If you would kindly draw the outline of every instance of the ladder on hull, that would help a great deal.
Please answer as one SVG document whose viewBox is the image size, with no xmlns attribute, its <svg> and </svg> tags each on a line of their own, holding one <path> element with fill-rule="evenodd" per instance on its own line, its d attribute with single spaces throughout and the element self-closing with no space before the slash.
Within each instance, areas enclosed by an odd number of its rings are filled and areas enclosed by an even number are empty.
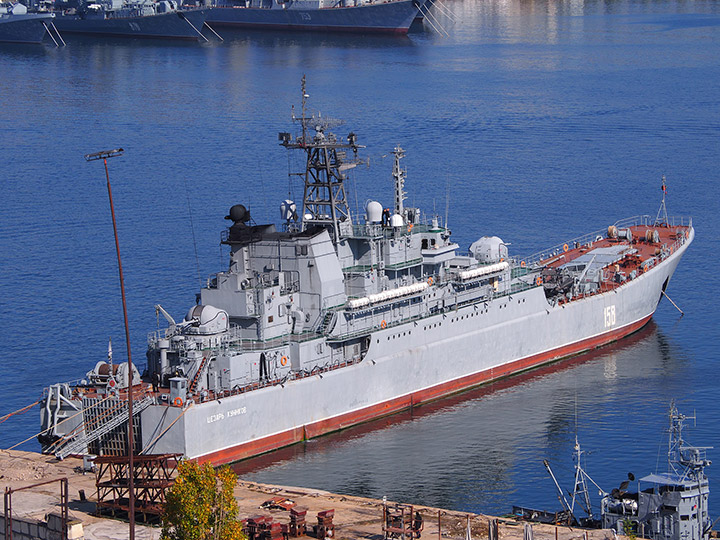
<svg viewBox="0 0 720 540">
<path fill-rule="evenodd" d="M 98 423 L 103 416 L 107 417 L 109 415 L 108 419 L 89 431 L 86 428 L 90 419 L 86 418 L 83 423 L 82 430 L 77 436 L 69 440 L 63 445 L 55 451 L 55 456 L 61 460 L 71 455 L 86 452 L 89 444 L 110 432 L 117 427 L 127 422 L 129 414 L 128 413 L 127 404 L 121 405 L 116 403 L 120 400 L 115 400 L 114 409 L 122 408 L 123 409 L 110 415 L 109 411 L 101 410 L 99 413 L 99 418 L 96 418 L 94 423 Z M 148 395 L 142 399 L 133 402 L 133 417 L 140 413 L 155 402 L 154 396 Z M 83 410 L 88 411 L 87 406 Z"/>
</svg>

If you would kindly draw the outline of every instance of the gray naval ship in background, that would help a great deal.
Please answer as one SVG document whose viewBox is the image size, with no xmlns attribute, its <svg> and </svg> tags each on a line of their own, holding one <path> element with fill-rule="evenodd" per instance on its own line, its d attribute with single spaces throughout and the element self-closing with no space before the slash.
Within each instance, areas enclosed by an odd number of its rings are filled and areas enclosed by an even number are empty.
<svg viewBox="0 0 720 540">
<path fill-rule="evenodd" d="M 180 7 L 176 0 L 86 0 L 81 2 L 63 0 L 55 3 L 55 26 L 64 34 L 83 34 L 96 36 L 143 38 L 175 39 L 209 41 L 203 33 L 203 29 L 207 29 L 210 35 L 218 36 L 206 23 L 208 9 Z M 48 9 L 45 0 L 33 0 L 31 7 L 38 12 Z"/>
<path fill-rule="evenodd" d="M 663 203 L 657 217 L 636 216 L 522 259 L 509 257 L 507 246 L 499 237 L 481 237 L 463 254 L 440 219 L 404 205 L 406 171 L 401 167 L 402 148 L 394 148 L 392 211 L 376 201 L 368 202 L 362 219 L 350 213 L 345 187 L 347 172 L 361 162 L 356 134 L 341 139 L 330 131 L 340 124 L 319 115 L 307 116 L 303 82 L 303 105 L 297 134 L 279 133 L 281 146 L 306 155 L 302 204 L 286 200 L 281 204 L 282 226 L 254 223 L 246 206 L 234 205 L 226 218 L 233 222 L 221 240 L 230 249 L 229 268 L 210 277 L 184 318 L 178 322 L 158 304 L 155 309 L 168 320 L 168 328 L 150 333 L 146 373 L 128 372 L 128 364 L 100 360 L 79 384 L 58 383 L 47 388 L 41 403 L 42 449 L 61 458 L 73 454 L 121 455 L 126 452 L 127 386 L 133 384 L 136 453 L 181 453 L 187 458 L 219 464 L 239 460 L 389 414 L 620 339 L 644 326 L 651 318 L 681 258 L 695 236 L 691 219 L 668 217 Z"/>
<path fill-rule="evenodd" d="M 425 4 L 430 0 L 389 0 L 385 1 L 369 0 L 217 0 L 208 16 L 208 22 L 217 26 L 240 27 L 248 28 L 373 33 L 406 34 L 414 20 L 423 18 L 428 12 L 429 6 Z"/>
<path fill-rule="evenodd" d="M 63 42 L 54 25 L 54 13 L 28 13 L 27 7 L 20 3 L 0 3 L 0 42 L 13 43 L 41 43 L 46 35 L 50 36 L 56 46 Z"/>
</svg>

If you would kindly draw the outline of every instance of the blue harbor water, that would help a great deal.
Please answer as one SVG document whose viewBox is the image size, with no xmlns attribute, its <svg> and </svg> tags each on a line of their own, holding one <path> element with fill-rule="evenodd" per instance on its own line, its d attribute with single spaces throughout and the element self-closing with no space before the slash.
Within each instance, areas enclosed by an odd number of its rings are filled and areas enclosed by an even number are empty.
<svg viewBox="0 0 720 540">
<path fill-rule="evenodd" d="M 661 175 L 667 175 L 669 213 L 693 216 L 697 235 L 667 291 L 685 313 L 684 318 L 664 299 L 651 325 L 626 340 L 544 369 L 237 465 L 245 478 L 477 512 L 505 513 L 513 503 L 555 509 L 555 493 L 540 461 L 549 458 L 562 482 L 570 488 L 575 434 L 588 452 L 586 466 L 592 477 L 609 492 L 632 471 L 637 477 L 663 467 L 667 405 L 674 398 L 683 412 L 697 414 L 698 426 L 686 434 L 692 443 L 710 446 L 709 459 L 720 460 L 720 401 L 718 395 L 720 204 L 720 3 L 689 0 L 619 1 L 443 0 L 455 19 L 439 8 L 433 12 L 450 37 L 420 30 L 402 38 L 226 31 L 223 45 L 68 38 L 68 47 L 0 46 L 0 307 L 3 345 L 0 363 L 0 416 L 36 401 L 49 383 L 79 379 L 106 355 L 108 338 L 113 338 L 116 362 L 124 358 L 124 339 L 115 255 L 102 163 L 85 163 L 82 154 L 122 146 L 126 155 L 109 162 L 124 263 L 134 361 L 143 365 L 147 333 L 160 326 L 153 305 L 159 303 L 178 318 L 193 304 L 200 281 L 227 264 L 218 242 L 228 208 L 237 202 L 248 205 L 256 222 L 278 221 L 281 200 L 301 197 L 300 185 L 288 178 L 288 158 L 277 143 L 277 132 L 289 130 L 290 104 L 299 105 L 299 80 L 306 73 L 311 107 L 348 122 L 337 133 L 356 132 L 370 164 L 355 171 L 348 189 L 356 211 L 370 198 L 391 205 L 390 151 L 398 144 L 407 151 L 409 203 L 446 218 L 463 248 L 482 235 L 497 234 L 517 253 L 529 253 L 607 226 L 619 218 L 658 211 Z M 0 446 L 38 450 L 39 412 L 36 408 L 0 423 Z M 712 517 L 720 517 L 720 465 L 710 467 Z"/>
</svg>

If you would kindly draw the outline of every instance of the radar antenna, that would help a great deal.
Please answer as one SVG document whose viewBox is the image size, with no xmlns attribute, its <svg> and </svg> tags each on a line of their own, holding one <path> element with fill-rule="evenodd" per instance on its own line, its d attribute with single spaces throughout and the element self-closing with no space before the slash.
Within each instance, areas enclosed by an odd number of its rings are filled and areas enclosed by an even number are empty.
<svg viewBox="0 0 720 540">
<path fill-rule="evenodd" d="M 279 133 L 280 145 L 288 149 L 303 150 L 306 154 L 306 163 L 305 172 L 296 174 L 304 178 L 304 188 L 300 229 L 305 230 L 313 226 L 319 226 L 327 229 L 336 244 L 342 235 L 352 231 L 352 221 L 344 183 L 347 178 L 346 171 L 361 163 L 357 156 L 358 149 L 365 147 L 357 144 L 357 137 L 354 132 L 349 133 L 346 139 L 338 139 L 329 129 L 343 125 L 342 121 L 317 114 L 308 116 L 307 103 L 308 97 L 304 75 L 301 86 L 302 94 L 302 109 L 300 118 L 296 117 L 293 110 L 292 120 L 301 123 L 301 135 L 293 139 L 289 133 Z M 352 150 L 352 156 L 348 158 L 348 150 Z"/>
</svg>

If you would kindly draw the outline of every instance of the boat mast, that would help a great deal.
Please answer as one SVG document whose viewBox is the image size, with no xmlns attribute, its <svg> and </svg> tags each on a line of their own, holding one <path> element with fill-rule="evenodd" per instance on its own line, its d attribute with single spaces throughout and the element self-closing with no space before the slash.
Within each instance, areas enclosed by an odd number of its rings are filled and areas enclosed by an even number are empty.
<svg viewBox="0 0 720 540">
<path fill-rule="evenodd" d="M 592 520 L 593 518 L 591 503 L 588 488 L 586 481 L 587 474 L 582 467 L 581 461 L 583 453 L 576 435 L 575 442 L 575 448 L 576 472 L 574 489 L 572 495 L 571 511 L 574 513 L 574 508 L 576 500 L 582 505 L 589 519 Z"/>
<path fill-rule="evenodd" d="M 668 473 L 673 473 L 682 481 L 689 481 L 695 484 L 697 492 L 697 509 L 698 521 L 701 525 L 700 536 L 706 539 L 712 526 L 712 522 L 708 515 L 707 501 L 708 483 L 704 468 L 712 463 L 706 459 L 706 450 L 713 447 L 697 447 L 686 443 L 683 438 L 682 433 L 685 426 L 685 420 L 696 420 L 695 416 L 687 416 L 680 413 L 673 400 L 670 405 L 669 422 L 668 460 Z"/>
<path fill-rule="evenodd" d="M 404 217 L 404 201 L 406 198 L 406 194 L 404 191 L 404 186 L 407 170 L 400 168 L 400 161 L 405 155 L 405 151 L 399 146 L 393 150 L 394 162 L 392 175 L 394 180 L 395 208 L 395 213 Z"/>
<path fill-rule="evenodd" d="M 344 184 L 347 177 L 345 171 L 353 168 L 360 162 L 357 157 L 357 150 L 364 147 L 357 144 L 357 136 L 352 132 L 346 137 L 347 142 L 338 139 L 329 129 L 342 125 L 343 121 L 313 115 L 307 116 L 306 101 L 309 96 L 306 91 L 305 76 L 302 78 L 302 110 L 299 119 L 293 113 L 293 120 L 301 123 L 301 135 L 293 141 L 289 133 L 279 133 L 279 139 L 282 145 L 289 149 L 302 149 L 306 154 L 306 165 L 304 175 L 304 188 L 301 221 L 301 230 L 306 230 L 311 227 L 318 226 L 328 229 L 334 242 L 338 242 L 342 232 L 351 230 L 352 221 Z M 348 160 L 347 150 L 352 150 L 353 156 Z M 315 134 L 310 134 L 311 129 Z"/>
<path fill-rule="evenodd" d="M 661 204 L 656 217 L 655 224 L 656 226 L 662 224 L 669 225 L 668 216 L 666 206 L 666 195 L 667 191 L 665 174 L 662 177 L 662 186 L 661 188 L 663 193 L 662 198 Z"/>
</svg>

